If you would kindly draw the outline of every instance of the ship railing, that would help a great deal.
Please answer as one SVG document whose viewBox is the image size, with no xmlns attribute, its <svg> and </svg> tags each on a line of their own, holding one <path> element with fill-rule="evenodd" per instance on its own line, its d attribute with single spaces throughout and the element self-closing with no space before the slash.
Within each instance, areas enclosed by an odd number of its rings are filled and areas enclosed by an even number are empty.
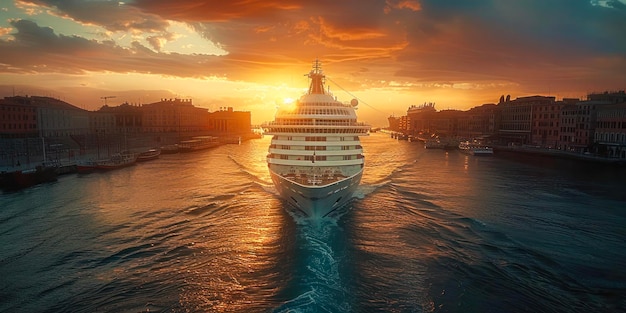
<svg viewBox="0 0 626 313">
<path fill-rule="evenodd" d="M 334 173 L 330 174 L 324 174 L 322 175 L 318 174 L 312 175 L 287 173 L 289 174 L 281 174 L 281 176 L 288 179 L 296 182 L 302 185 L 312 185 L 317 186 L 330 184 L 348 177 L 340 173 Z"/>
<path fill-rule="evenodd" d="M 286 121 L 273 121 L 264 124 L 263 126 L 369 126 L 368 124 L 361 122 L 342 122 L 336 121 L 338 122 L 330 121 L 332 122 L 317 121 L 313 122 L 313 121 L 306 122 Z"/>
</svg>

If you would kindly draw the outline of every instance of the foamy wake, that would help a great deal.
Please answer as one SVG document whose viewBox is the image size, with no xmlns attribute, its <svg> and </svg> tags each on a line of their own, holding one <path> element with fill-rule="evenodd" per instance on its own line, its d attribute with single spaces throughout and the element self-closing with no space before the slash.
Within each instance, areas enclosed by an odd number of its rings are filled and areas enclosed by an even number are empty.
<svg viewBox="0 0 626 313">
<path fill-rule="evenodd" d="M 345 251 L 335 251 L 343 249 L 336 246 L 345 247 L 345 245 L 335 243 L 344 237 L 338 227 L 335 219 L 328 219 L 313 221 L 302 218 L 295 218 L 298 225 L 298 252 L 303 261 L 297 268 L 296 280 L 293 287 L 300 291 L 296 297 L 283 303 L 275 312 L 351 312 L 349 301 L 348 292 L 341 279 L 340 272 L 340 267 Z"/>
</svg>

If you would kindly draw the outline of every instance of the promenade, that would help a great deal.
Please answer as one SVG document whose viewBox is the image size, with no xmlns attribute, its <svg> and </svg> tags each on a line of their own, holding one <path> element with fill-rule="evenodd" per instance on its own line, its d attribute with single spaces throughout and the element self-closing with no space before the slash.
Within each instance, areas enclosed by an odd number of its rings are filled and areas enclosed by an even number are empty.
<svg viewBox="0 0 626 313">
<path fill-rule="evenodd" d="M 106 138 L 86 137 L 76 140 L 69 138 L 48 138 L 44 140 L 40 138 L 0 139 L 0 173 L 29 170 L 42 165 L 58 167 L 60 175 L 71 171 L 80 160 L 92 160 L 101 159 L 122 151 L 129 151 L 135 153 L 143 152 L 153 148 L 159 148 L 164 146 L 176 144 L 183 140 L 196 136 L 204 136 L 209 134 L 195 132 L 188 133 L 183 136 L 176 133 L 148 133 L 111 136 Z M 223 134 L 216 136 L 221 144 L 236 143 L 240 140 L 247 140 L 255 137 L 252 133 L 243 135 Z M 46 147 L 44 160 L 44 146 Z"/>
<path fill-rule="evenodd" d="M 626 159 L 612 158 L 604 157 L 586 153 L 581 153 L 566 151 L 555 149 L 542 148 L 529 146 L 493 146 L 494 152 L 500 154 L 507 153 L 535 155 L 558 158 L 570 159 L 591 162 L 617 165 L 622 166 L 626 166 Z"/>
</svg>

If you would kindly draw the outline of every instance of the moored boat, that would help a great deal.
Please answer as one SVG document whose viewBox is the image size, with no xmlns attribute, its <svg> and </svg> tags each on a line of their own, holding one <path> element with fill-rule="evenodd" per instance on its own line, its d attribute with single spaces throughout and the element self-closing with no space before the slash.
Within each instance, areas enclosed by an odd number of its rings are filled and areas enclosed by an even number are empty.
<svg viewBox="0 0 626 313">
<path fill-rule="evenodd" d="M 103 170 L 108 170 L 120 168 L 129 166 L 135 164 L 137 158 L 137 154 L 128 151 L 124 151 L 119 153 L 113 154 L 110 158 L 103 160 L 97 161 L 97 168 Z"/>
<path fill-rule="evenodd" d="M 175 154 L 179 152 L 179 148 L 178 144 L 169 144 L 171 145 L 166 145 L 161 147 L 160 149 L 162 154 Z"/>
<path fill-rule="evenodd" d="M 18 190 L 30 187 L 36 185 L 57 180 L 57 174 L 56 167 L 45 166 L 41 165 L 34 168 L 2 173 L 0 176 L 0 188 L 7 190 Z"/>
<path fill-rule="evenodd" d="M 79 173 L 88 173 L 96 170 L 97 168 L 97 163 L 99 163 L 95 160 L 89 159 L 84 159 L 76 162 L 76 171 Z"/>
<path fill-rule="evenodd" d="M 442 149 L 446 148 L 446 144 L 442 142 L 438 139 L 432 138 L 430 138 L 426 140 L 424 146 L 427 149 Z"/>
<path fill-rule="evenodd" d="M 191 139 L 179 142 L 178 147 L 179 152 L 190 152 L 208 149 L 211 148 L 216 147 L 220 144 L 217 137 L 209 136 L 198 136 Z"/>
<path fill-rule="evenodd" d="M 459 144 L 459 150 L 464 153 L 471 155 L 478 156 L 488 156 L 493 155 L 493 148 L 487 146 L 475 141 L 469 142 L 471 141 L 464 141 Z"/>
<path fill-rule="evenodd" d="M 139 162 L 148 161 L 156 159 L 158 159 L 161 153 L 160 149 L 153 148 L 146 151 L 142 152 L 137 155 L 137 161 Z"/>
<path fill-rule="evenodd" d="M 103 159 L 99 159 L 95 160 L 91 159 L 85 159 L 80 161 L 76 163 L 76 168 L 79 173 L 86 173 L 91 172 L 97 170 L 110 170 L 130 166 L 135 164 L 137 160 L 137 154 L 126 151 L 125 151 L 111 155 L 109 158 Z"/>
<path fill-rule="evenodd" d="M 288 203 L 289 207 L 312 219 L 330 217 L 332 212 L 348 204 L 362 177 L 364 166 L 363 150 L 359 137 L 369 135 L 370 126 L 357 121 L 356 108 L 359 102 L 355 99 L 348 103 L 342 103 L 324 88 L 325 76 L 322 71 L 320 63 L 316 60 L 308 76 L 311 82 L 307 93 L 300 97 L 295 103 L 279 107 L 274 121 L 263 125 L 265 134 L 273 135 L 267 157 L 268 166 L 271 178 L 282 198 Z"/>
</svg>

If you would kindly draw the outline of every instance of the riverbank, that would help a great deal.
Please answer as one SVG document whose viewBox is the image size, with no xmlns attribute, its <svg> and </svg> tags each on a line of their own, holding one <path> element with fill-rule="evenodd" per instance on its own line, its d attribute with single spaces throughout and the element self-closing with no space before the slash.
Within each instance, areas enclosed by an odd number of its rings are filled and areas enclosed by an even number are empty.
<svg viewBox="0 0 626 313">
<path fill-rule="evenodd" d="M 584 154 L 553 149 L 539 148 L 528 146 L 493 146 L 494 153 L 501 155 L 512 154 L 521 154 L 541 156 L 559 158 L 576 160 L 597 163 L 614 165 L 619 166 L 626 166 L 626 160 L 622 159 L 602 157 L 590 154 Z"/>
<path fill-rule="evenodd" d="M 55 147 L 54 151 L 47 150 L 45 156 L 42 148 L 38 149 L 26 139 L 17 140 L 21 143 L 26 142 L 26 144 L 16 145 L 7 145 L 7 140 L 3 140 L 3 146 L 26 147 L 25 149 L 14 149 L 10 154 L 5 152 L 0 161 L 0 189 L 7 190 L 16 190 L 47 182 L 56 180 L 56 176 L 76 173 L 78 169 L 78 164 L 88 160 L 100 160 L 123 150 L 131 153 L 138 154 L 156 148 L 156 149 L 166 146 L 174 146 L 178 148 L 178 142 L 175 137 L 133 136 L 127 140 L 123 146 L 118 143 L 108 143 L 91 147 L 86 150 L 85 145 L 65 145 L 61 148 Z M 245 134 L 240 136 L 228 136 L 216 137 L 215 143 L 209 147 L 213 148 L 228 144 L 238 144 L 251 139 L 260 138 L 254 134 Z M 46 174 L 42 179 L 38 174 L 44 170 Z M 55 175 L 47 175 L 52 172 Z M 205 150 L 200 148 L 194 150 Z"/>
</svg>

